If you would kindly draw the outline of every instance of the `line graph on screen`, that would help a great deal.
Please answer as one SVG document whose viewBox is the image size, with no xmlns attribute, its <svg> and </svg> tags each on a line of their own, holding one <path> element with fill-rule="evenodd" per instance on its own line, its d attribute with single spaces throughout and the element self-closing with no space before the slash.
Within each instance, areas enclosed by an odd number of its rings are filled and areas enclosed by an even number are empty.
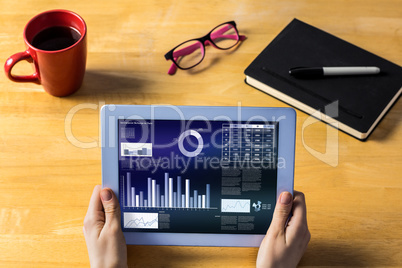
<svg viewBox="0 0 402 268">
<path fill-rule="evenodd" d="M 248 199 L 222 199 L 221 202 L 221 212 L 225 212 L 230 213 L 228 212 L 237 213 L 250 213 L 250 200 Z"/>
<path fill-rule="evenodd" d="M 158 213 L 130 213 L 126 212 L 128 213 L 124 213 L 124 225 L 123 223 L 124 228 L 145 229 L 158 229 Z"/>
</svg>

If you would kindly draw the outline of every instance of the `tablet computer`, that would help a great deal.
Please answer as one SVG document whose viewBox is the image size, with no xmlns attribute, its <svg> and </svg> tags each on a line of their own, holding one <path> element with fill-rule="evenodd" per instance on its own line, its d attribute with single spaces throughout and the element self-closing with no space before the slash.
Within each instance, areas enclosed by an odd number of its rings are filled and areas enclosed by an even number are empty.
<svg viewBox="0 0 402 268">
<path fill-rule="evenodd" d="M 173 106 L 169 105 L 104 105 L 101 110 L 102 180 L 103 187 L 110 187 L 118 197 L 121 208 L 121 225 L 127 244 L 150 245 L 227 246 L 259 246 L 270 224 L 277 199 L 280 193 L 286 190 L 293 194 L 296 112 L 291 108 L 228 107 Z"/>
</svg>

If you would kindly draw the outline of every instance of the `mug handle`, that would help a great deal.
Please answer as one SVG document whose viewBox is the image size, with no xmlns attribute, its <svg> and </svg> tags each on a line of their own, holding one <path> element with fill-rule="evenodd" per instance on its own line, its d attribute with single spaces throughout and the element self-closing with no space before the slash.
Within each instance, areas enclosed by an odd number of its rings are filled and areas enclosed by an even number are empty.
<svg viewBox="0 0 402 268">
<path fill-rule="evenodd" d="M 40 83 L 39 81 L 39 77 L 38 72 L 33 73 L 32 75 L 22 76 L 16 76 L 11 74 L 11 71 L 13 67 L 14 67 L 16 63 L 22 60 L 32 61 L 33 60 L 28 50 L 24 52 L 17 53 L 8 58 L 4 66 L 5 72 L 9 79 L 15 82 L 29 82 Z"/>
</svg>

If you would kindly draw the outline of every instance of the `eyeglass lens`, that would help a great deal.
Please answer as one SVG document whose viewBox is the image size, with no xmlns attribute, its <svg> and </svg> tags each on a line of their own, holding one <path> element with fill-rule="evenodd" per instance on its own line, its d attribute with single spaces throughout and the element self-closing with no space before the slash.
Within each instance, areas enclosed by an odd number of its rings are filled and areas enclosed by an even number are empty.
<svg viewBox="0 0 402 268">
<path fill-rule="evenodd" d="M 187 69 L 185 68 L 190 68 L 194 66 L 200 62 L 203 58 L 204 53 L 204 49 L 202 44 L 201 42 L 192 40 L 184 43 L 175 49 L 173 53 L 173 57 L 176 63 L 177 64 L 182 68 Z"/>
<path fill-rule="evenodd" d="M 177 65 L 184 69 L 190 68 L 196 65 L 201 62 L 203 58 L 205 53 L 203 45 L 200 41 L 191 40 L 182 44 L 176 48 L 173 52 L 173 57 Z M 238 34 L 236 30 L 233 25 L 229 24 L 224 24 L 214 29 L 211 33 L 210 37 L 213 43 L 217 48 L 222 49 L 227 49 L 233 47 L 238 42 L 239 38 Z"/>
<path fill-rule="evenodd" d="M 236 30 L 233 25 L 229 24 L 225 24 L 216 28 L 211 32 L 210 36 L 212 40 L 216 47 L 223 49 L 227 49 L 233 47 L 238 41 L 239 37 Z"/>
</svg>

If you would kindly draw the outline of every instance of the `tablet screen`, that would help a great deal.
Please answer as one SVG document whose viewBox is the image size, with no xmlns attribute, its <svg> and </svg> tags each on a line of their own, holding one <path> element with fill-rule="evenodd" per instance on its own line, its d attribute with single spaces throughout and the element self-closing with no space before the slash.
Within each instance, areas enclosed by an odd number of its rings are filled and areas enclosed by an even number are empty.
<svg viewBox="0 0 402 268">
<path fill-rule="evenodd" d="M 123 232 L 203 233 L 228 234 L 265 234 L 271 221 L 276 199 L 278 158 L 278 122 L 256 122 L 242 121 L 238 122 L 198 120 L 142 120 L 118 119 L 119 201 L 121 206 Z"/>
</svg>

